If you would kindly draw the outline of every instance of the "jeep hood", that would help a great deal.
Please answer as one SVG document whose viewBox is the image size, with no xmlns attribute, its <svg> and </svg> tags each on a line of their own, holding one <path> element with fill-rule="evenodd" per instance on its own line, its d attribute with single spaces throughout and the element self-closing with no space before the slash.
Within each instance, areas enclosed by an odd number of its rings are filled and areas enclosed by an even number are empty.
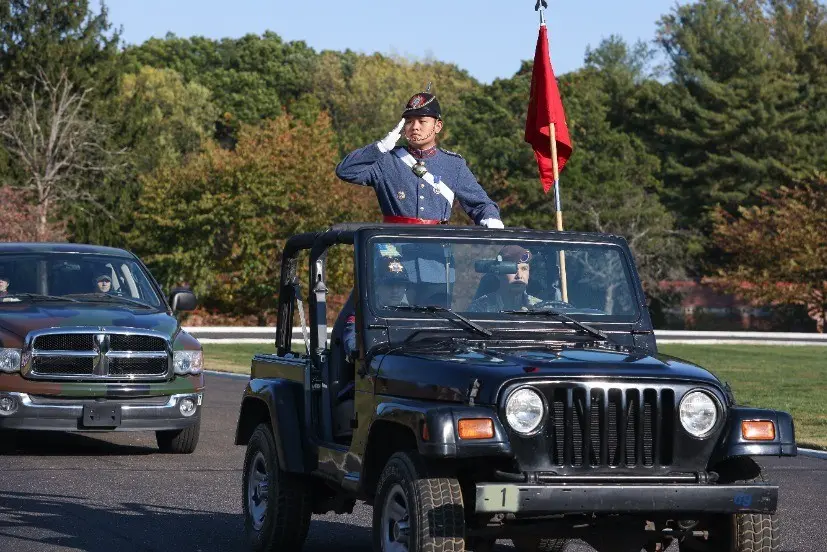
<svg viewBox="0 0 827 552">
<path fill-rule="evenodd" d="M 48 328 L 79 326 L 115 326 L 127 328 L 149 329 L 159 331 L 168 336 L 173 337 L 179 324 L 175 318 L 164 312 L 151 311 L 147 309 L 134 308 L 128 305 L 71 303 L 67 304 L 21 303 L 11 306 L 7 303 L 0 307 L 0 336 L 4 347 L 21 347 L 26 335 L 31 331 Z"/>
<path fill-rule="evenodd" d="M 427 400 L 465 401 L 470 384 L 477 378 L 481 384 L 476 402 L 486 404 L 494 404 L 503 385 L 518 381 L 557 379 L 581 380 L 610 379 L 690 381 L 709 384 L 721 388 L 722 384 L 714 375 L 701 367 L 666 355 L 649 355 L 598 349 L 572 348 L 560 351 L 538 350 L 484 350 L 477 348 L 465 348 L 450 352 L 407 351 L 384 355 L 373 360 L 380 365 L 377 380 L 377 393 Z"/>
</svg>

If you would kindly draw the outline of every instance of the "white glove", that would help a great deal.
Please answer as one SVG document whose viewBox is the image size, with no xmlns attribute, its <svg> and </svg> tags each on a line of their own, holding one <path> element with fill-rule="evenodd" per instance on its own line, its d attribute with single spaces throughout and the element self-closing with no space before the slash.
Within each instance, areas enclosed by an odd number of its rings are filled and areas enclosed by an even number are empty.
<svg viewBox="0 0 827 552">
<path fill-rule="evenodd" d="M 492 228 L 503 229 L 504 226 L 501 220 L 492 218 L 487 219 L 480 220 L 480 225 L 488 228 Z"/>
<path fill-rule="evenodd" d="M 402 118 L 395 128 L 381 140 L 377 142 L 377 146 L 382 153 L 386 153 L 393 149 L 401 136 L 401 131 L 405 123 L 405 119 Z"/>
</svg>

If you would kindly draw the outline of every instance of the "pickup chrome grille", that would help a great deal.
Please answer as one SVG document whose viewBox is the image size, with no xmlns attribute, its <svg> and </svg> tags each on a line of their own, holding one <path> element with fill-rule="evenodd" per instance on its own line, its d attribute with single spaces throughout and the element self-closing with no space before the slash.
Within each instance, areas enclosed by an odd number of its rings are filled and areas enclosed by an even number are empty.
<svg viewBox="0 0 827 552">
<path fill-rule="evenodd" d="M 24 350 L 24 375 L 34 379 L 133 380 L 164 380 L 171 370 L 171 351 L 166 338 L 151 330 L 124 330 L 99 328 L 71 329 L 64 328 L 36 331 L 29 335 Z"/>
</svg>

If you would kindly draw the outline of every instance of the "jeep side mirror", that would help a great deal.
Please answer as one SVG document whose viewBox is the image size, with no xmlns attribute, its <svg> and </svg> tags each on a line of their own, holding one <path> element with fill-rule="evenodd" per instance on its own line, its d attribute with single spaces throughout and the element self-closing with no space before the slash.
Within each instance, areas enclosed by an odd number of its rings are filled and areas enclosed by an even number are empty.
<svg viewBox="0 0 827 552">
<path fill-rule="evenodd" d="M 173 288 L 170 292 L 168 300 L 172 308 L 173 312 L 184 311 L 191 311 L 195 309 L 197 305 L 197 299 L 195 295 L 191 290 L 184 288 Z"/>
</svg>

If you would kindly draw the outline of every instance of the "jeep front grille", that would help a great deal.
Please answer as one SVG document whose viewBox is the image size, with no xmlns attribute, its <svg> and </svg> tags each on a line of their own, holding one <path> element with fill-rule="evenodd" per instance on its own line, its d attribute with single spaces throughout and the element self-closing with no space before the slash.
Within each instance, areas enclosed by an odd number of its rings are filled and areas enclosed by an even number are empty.
<svg viewBox="0 0 827 552">
<path fill-rule="evenodd" d="M 28 337 L 24 352 L 23 375 L 35 379 L 129 380 L 164 380 L 171 372 L 171 352 L 166 338 L 150 330 L 118 331 L 119 329 L 77 328 L 72 331 L 52 329 L 34 332 Z"/>
<path fill-rule="evenodd" d="M 672 389 L 628 388 L 599 388 L 577 385 L 551 387 L 545 390 L 550 409 L 547 430 L 552 465 L 578 467 L 621 467 L 664 466 L 672 464 L 675 402 L 675 393 Z"/>
</svg>

